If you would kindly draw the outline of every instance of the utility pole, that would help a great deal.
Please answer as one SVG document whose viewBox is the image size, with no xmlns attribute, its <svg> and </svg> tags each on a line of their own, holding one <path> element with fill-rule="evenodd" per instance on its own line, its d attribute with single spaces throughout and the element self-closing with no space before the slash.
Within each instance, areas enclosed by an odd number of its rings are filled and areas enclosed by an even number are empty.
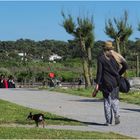
<svg viewBox="0 0 140 140">
<path fill-rule="evenodd" d="M 139 73 L 140 75 L 139 64 L 139 54 L 137 52 L 136 57 L 136 76 L 139 77 L 140 76 Z"/>
</svg>

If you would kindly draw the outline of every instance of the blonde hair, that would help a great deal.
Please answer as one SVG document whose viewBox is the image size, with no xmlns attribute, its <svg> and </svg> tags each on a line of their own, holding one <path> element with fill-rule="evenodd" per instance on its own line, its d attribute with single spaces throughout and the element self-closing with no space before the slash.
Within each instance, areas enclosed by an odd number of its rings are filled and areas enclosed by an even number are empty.
<svg viewBox="0 0 140 140">
<path fill-rule="evenodd" d="M 111 54 L 115 59 L 117 63 L 118 63 L 120 67 L 122 67 L 121 63 L 125 61 L 126 61 L 124 57 L 120 54 L 114 51 L 115 50 L 110 50 Z"/>
</svg>

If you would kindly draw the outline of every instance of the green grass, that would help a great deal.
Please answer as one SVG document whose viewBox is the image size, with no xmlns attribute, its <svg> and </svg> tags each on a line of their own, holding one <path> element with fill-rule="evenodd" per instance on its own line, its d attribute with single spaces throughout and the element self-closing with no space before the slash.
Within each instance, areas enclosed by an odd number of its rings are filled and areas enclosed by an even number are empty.
<svg viewBox="0 0 140 140">
<path fill-rule="evenodd" d="M 117 134 L 109 132 L 111 133 L 90 132 L 82 131 L 62 130 L 58 130 L 35 128 L 16 128 L 4 127 L 0 127 L 0 138 L 3 139 L 14 139 L 12 138 L 21 139 L 130 139 L 130 137 L 124 136 Z"/>
<path fill-rule="evenodd" d="M 6 101 L 0 100 L 0 113 L 1 111 L 0 120 L 0 124 L 16 123 L 21 124 L 34 124 L 34 122 L 32 121 L 28 121 L 26 120 L 27 116 L 30 113 L 28 112 L 36 113 L 40 113 L 40 112 L 44 114 L 47 119 L 47 124 L 53 124 L 57 125 L 55 124 L 64 125 L 83 125 L 79 122 L 74 120 L 69 119 L 59 116 L 46 112 L 41 111 L 29 108 L 14 104 L 15 103 L 11 103 Z"/>
<path fill-rule="evenodd" d="M 123 102 L 131 103 L 135 104 L 140 105 L 140 91 L 132 91 L 128 93 L 127 94 L 123 93 L 120 94 L 120 100 L 125 101 Z"/>
<path fill-rule="evenodd" d="M 60 139 L 85 139 L 106 139 L 127 139 L 129 138 L 130 140 L 130 137 L 125 136 L 113 133 L 90 132 L 82 131 L 64 130 L 48 129 L 38 128 L 32 127 L 34 128 L 28 128 L 28 125 L 32 125 L 33 124 L 35 125 L 33 121 L 27 121 L 26 118 L 29 112 L 37 113 L 40 112 L 44 113 L 47 118 L 47 123 L 48 125 L 52 124 L 57 125 L 66 125 L 64 124 L 71 125 L 81 125 L 81 123 L 77 121 L 72 120 L 55 115 L 51 114 L 47 112 L 43 112 L 38 110 L 33 109 L 14 104 L 6 101 L 0 100 L 0 113 L 1 111 L 0 120 L 0 139 L 54 139 L 55 138 Z M 10 124 L 16 124 L 16 127 L 10 127 Z M 20 126 L 19 128 L 18 125 L 20 125 Z M 21 127 L 22 126 L 23 124 L 23 127 Z"/>
<path fill-rule="evenodd" d="M 47 88 L 47 90 L 61 92 L 75 95 L 87 97 L 91 97 L 91 96 L 93 89 L 93 88 L 86 89 L 84 88 L 69 88 L 65 89 L 59 88 L 50 88 L 52 89 Z M 131 91 L 128 93 L 120 93 L 120 100 L 124 102 L 135 104 L 140 105 L 140 91 Z M 95 97 L 98 98 L 102 99 L 103 97 L 101 92 L 98 92 L 97 96 Z"/>
<path fill-rule="evenodd" d="M 66 93 L 74 95 L 82 96 L 87 97 L 91 97 L 91 94 L 93 90 L 92 88 L 87 89 L 83 88 L 68 88 L 64 89 L 60 87 L 61 88 L 57 87 L 59 88 L 47 88 L 47 90 L 51 91 L 55 91 L 59 92 Z"/>
</svg>

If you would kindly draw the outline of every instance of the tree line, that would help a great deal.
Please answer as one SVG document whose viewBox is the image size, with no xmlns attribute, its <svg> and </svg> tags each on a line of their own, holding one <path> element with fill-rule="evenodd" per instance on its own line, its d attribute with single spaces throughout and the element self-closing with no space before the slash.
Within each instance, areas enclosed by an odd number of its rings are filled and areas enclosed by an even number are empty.
<svg viewBox="0 0 140 140">
<path fill-rule="evenodd" d="M 12 61 L 21 62 L 26 61 L 24 60 L 22 60 L 20 55 L 18 54 L 21 53 L 25 53 L 26 55 L 24 59 L 27 61 L 40 61 L 47 62 L 50 60 L 47 58 L 53 54 L 57 54 L 61 56 L 62 56 L 62 61 L 71 58 L 80 58 L 83 56 L 83 52 L 81 52 L 80 48 L 74 42 L 74 41 L 69 40 L 68 42 L 52 40 L 36 41 L 28 39 L 19 39 L 21 40 L 13 41 L 0 41 L 0 62 L 7 61 Z M 128 40 L 126 44 L 127 48 L 126 47 L 127 56 L 126 54 L 127 59 L 133 60 L 133 56 L 136 52 L 140 52 L 140 41 L 138 38 L 136 41 L 130 40 Z M 99 53 L 100 50 L 103 43 L 103 41 L 99 40 L 94 42 L 94 47 L 92 50 L 91 54 L 93 59 L 92 60 L 93 62 Z"/>
<path fill-rule="evenodd" d="M 83 67 L 83 73 L 85 81 L 85 87 L 91 87 L 93 80 L 93 75 L 94 71 L 93 69 L 96 65 L 96 58 L 100 51 L 103 44 L 102 40 L 95 41 L 94 31 L 95 27 L 93 20 L 93 16 L 89 17 L 79 17 L 75 20 L 71 15 L 66 15 L 62 11 L 63 20 L 62 25 L 66 31 L 73 36 L 74 36 L 74 40 L 68 40 L 66 43 L 65 41 L 51 40 L 36 41 L 28 39 L 19 39 L 15 41 L 0 41 L 0 61 L 1 67 L 13 67 L 13 65 L 18 67 L 21 66 L 23 70 L 30 62 L 35 62 L 44 63 L 48 62 L 49 55 L 56 54 L 62 56 L 61 63 L 66 63 L 67 60 L 76 58 L 80 58 L 81 63 Z M 120 53 L 128 60 L 130 69 L 133 69 L 137 66 L 135 61 L 137 56 L 139 56 L 140 48 L 140 39 L 138 38 L 134 41 L 129 39 L 133 32 L 132 26 L 128 22 L 128 15 L 126 10 L 123 15 L 119 18 L 109 19 L 105 21 L 105 34 L 111 38 L 117 51 Z M 32 75 L 31 69 L 28 65 L 28 73 L 22 75 Z M 138 29 L 140 32 L 140 24 L 138 24 Z M 22 58 L 18 53 L 22 53 L 23 54 Z M 44 75 L 45 70 L 42 69 L 43 75 Z"/>
</svg>

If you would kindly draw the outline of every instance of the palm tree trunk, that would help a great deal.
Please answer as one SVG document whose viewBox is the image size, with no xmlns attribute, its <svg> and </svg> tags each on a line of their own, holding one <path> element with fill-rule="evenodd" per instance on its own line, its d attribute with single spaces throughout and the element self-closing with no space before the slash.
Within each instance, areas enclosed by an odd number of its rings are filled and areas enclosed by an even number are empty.
<svg viewBox="0 0 140 140">
<path fill-rule="evenodd" d="M 139 56 L 140 55 L 136 54 L 136 76 L 139 77 L 139 72 L 140 74 L 139 67 Z"/>
<path fill-rule="evenodd" d="M 90 75 L 89 74 L 88 60 L 84 58 L 83 59 L 83 69 L 85 81 L 85 88 L 91 87 Z"/>
<path fill-rule="evenodd" d="M 81 40 L 80 43 L 82 49 L 83 55 L 82 57 L 83 61 L 83 69 L 85 81 L 85 88 L 91 87 L 92 83 L 91 85 L 91 77 L 90 70 L 89 57 L 91 60 L 91 54 L 90 50 L 87 50 L 86 51 L 85 42 Z M 90 53 L 87 52 L 89 51 Z"/>
<path fill-rule="evenodd" d="M 120 47 L 120 43 L 119 39 L 116 39 L 116 43 L 117 51 L 120 55 L 121 54 Z"/>
<path fill-rule="evenodd" d="M 91 47 L 88 47 L 87 51 L 88 53 L 87 52 L 88 56 L 88 67 L 89 73 L 88 71 L 89 75 L 89 76 L 91 84 L 93 83 L 93 73 L 92 62 L 92 58 L 91 51 L 92 53 Z"/>
</svg>

